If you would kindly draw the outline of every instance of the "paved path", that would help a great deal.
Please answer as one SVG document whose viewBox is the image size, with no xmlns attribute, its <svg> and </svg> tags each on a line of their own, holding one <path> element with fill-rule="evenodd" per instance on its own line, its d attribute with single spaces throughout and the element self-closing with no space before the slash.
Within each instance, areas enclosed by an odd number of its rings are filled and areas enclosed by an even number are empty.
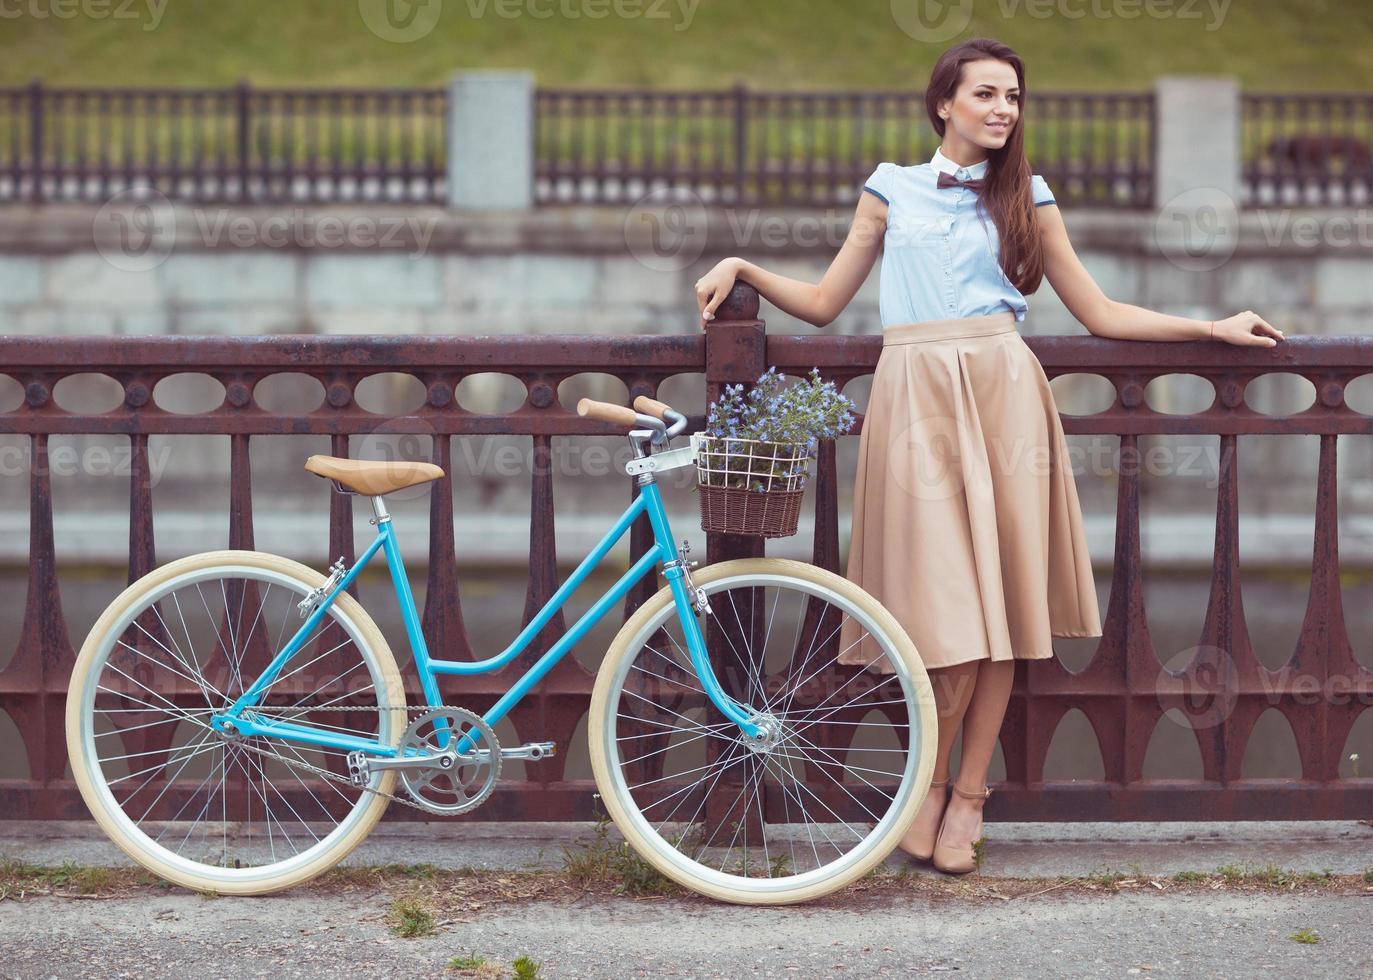
<svg viewBox="0 0 1373 980">
<path fill-rule="evenodd" d="M 1130 893 L 1065 899 L 1047 895 L 990 905 L 900 898 L 872 907 L 749 909 L 690 900 L 617 900 L 491 908 L 454 915 L 436 934 L 415 940 L 392 937 L 382 917 L 387 902 L 380 894 L 211 900 L 178 891 L 126 900 L 92 901 L 46 898 L 6 904 L 0 914 L 0 975 L 26 978 L 111 977 L 437 977 L 452 956 L 474 952 L 505 963 L 525 954 L 541 964 L 547 978 L 904 977 L 929 974 L 995 978 L 1125 977 L 1229 978 L 1254 976 L 1355 978 L 1373 976 L 1373 898 L 1350 896 Z M 1299 928 L 1315 929 L 1322 941 L 1308 946 L 1287 938 Z"/>
<path fill-rule="evenodd" d="M 1193 978 L 1259 976 L 1373 977 L 1373 892 L 1139 889 L 1087 894 L 1060 891 L 1005 900 L 931 893 L 870 895 L 847 892 L 799 908 L 749 909 L 696 899 L 581 898 L 570 902 L 459 903 L 441 908 L 438 934 L 408 941 L 390 934 L 386 914 L 393 896 L 369 884 L 348 890 L 310 889 L 255 899 L 208 899 L 176 889 L 147 890 L 129 897 L 84 900 L 52 896 L 0 902 L 0 977 L 401 977 L 440 977 L 451 956 L 473 952 L 505 964 L 524 954 L 543 964 L 542 977 L 898 977 L 933 974 L 999 978 L 1167 976 Z M 987 824 L 987 861 L 975 877 L 937 880 L 990 881 L 1139 870 L 1150 877 L 1230 865 L 1359 874 L 1373 866 L 1373 828 L 1362 822 L 1253 823 L 1223 824 Z M 445 868 L 529 869 L 561 867 L 563 844 L 592 836 L 586 823 L 383 824 L 346 864 L 430 863 Z M 0 853 L 38 864 L 121 865 L 128 862 L 91 824 L 0 824 Z M 1321 941 L 1307 945 L 1289 938 L 1300 929 L 1313 929 Z"/>
</svg>

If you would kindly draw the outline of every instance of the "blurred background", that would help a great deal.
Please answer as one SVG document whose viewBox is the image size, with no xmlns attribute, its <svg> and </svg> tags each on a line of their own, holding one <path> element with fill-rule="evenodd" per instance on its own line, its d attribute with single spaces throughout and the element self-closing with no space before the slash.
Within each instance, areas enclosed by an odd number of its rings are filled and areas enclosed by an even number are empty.
<svg viewBox="0 0 1373 980">
<path fill-rule="evenodd" d="M 724 255 L 742 255 L 778 272 L 817 281 L 841 243 L 863 180 L 879 162 L 926 163 L 938 144 L 920 97 L 934 59 L 955 41 L 984 35 L 1011 45 L 1026 62 L 1026 150 L 1056 196 L 1080 258 L 1111 299 L 1207 320 L 1250 308 L 1292 337 L 1366 335 L 1373 320 L 1367 272 L 1373 252 L 1373 6 L 1313 0 L 1155 3 L 693 0 L 0 0 L 0 334 L 27 338 L 342 335 L 356 338 L 539 335 L 697 335 L 693 281 Z M 1240 549 L 1248 633 L 1265 667 L 1284 664 L 1296 644 L 1310 592 L 1319 436 L 1240 436 Z M 1220 456 L 1215 435 L 1142 436 L 1141 528 L 1147 621 L 1159 659 L 1176 669 L 1195 651 L 1210 592 Z M 502 651 L 523 625 L 531 534 L 531 446 L 529 436 L 492 434 L 452 439 L 453 528 L 466 627 L 479 656 Z M 48 440 L 56 572 L 67 631 L 75 648 L 129 575 L 130 443 L 124 435 L 60 434 Z M 228 435 L 153 435 L 147 443 L 157 561 L 230 544 L 231 455 Z M 255 545 L 321 566 L 331 560 L 327 485 L 300 469 L 307 454 L 331 451 L 328 436 L 254 436 L 250 448 Z M 0 362 L 0 668 L 18 644 L 31 575 L 31 439 L 22 423 L 25 373 Z M 561 575 L 569 571 L 627 503 L 623 438 L 554 439 L 555 538 Z M 1373 666 L 1373 447 L 1364 434 L 1341 439 L 1336 487 L 1344 612 L 1358 662 Z M 352 398 L 376 419 L 348 447 L 355 458 L 430 458 L 432 438 L 413 429 L 427 389 L 412 373 L 378 372 L 359 379 Z M 1114 575 L 1117 438 L 1071 436 L 1103 615 Z M 458 405 L 499 417 L 525 403 L 526 383 L 508 372 L 475 371 L 451 378 Z M 1102 762 L 1085 715 L 1069 712 L 1050 751 L 1051 777 L 1100 779 Z M 1244 774 L 1279 777 L 1301 769 L 1289 723 L 1269 710 L 1251 740 Z M 60 410 L 93 416 L 121 409 L 126 384 L 102 372 L 57 379 L 50 398 Z M 326 404 L 323 381 L 286 371 L 256 382 L 251 399 L 263 412 L 300 415 Z M 224 403 L 225 384 L 204 372 L 159 377 L 151 395 L 159 410 L 194 416 Z M 422 608 L 430 526 L 429 491 L 423 487 L 391 501 Z M 1312 381 L 1293 372 L 1260 377 L 1244 394 L 1255 412 L 1299 413 L 1317 402 Z M 1210 381 L 1179 371 L 1149 382 L 1144 397 L 1155 410 L 1183 414 L 1205 410 L 1216 398 Z M 1199 776 L 1195 741 L 1183 725 L 1157 731 L 1145 775 Z M 1113 403 L 1112 385 L 1085 373 L 1053 380 L 1064 414 L 1090 414 Z M 608 367 L 558 380 L 556 396 L 569 409 L 583 395 L 627 403 L 626 383 Z M 1045 281 L 1022 328 L 1027 336 L 1086 334 Z M 408 659 L 397 611 L 378 565 L 361 592 L 401 660 Z M 826 334 L 879 334 L 876 272 Z M 686 470 L 668 491 L 678 534 L 705 551 Z M 841 551 L 846 552 L 856 438 L 837 446 Z M 625 542 L 566 609 L 571 624 L 628 562 Z M 693 414 L 705 410 L 702 374 L 667 379 L 659 396 Z M 808 501 L 800 535 L 768 544 L 768 554 L 808 558 L 813 527 Z M 619 622 L 608 615 L 575 654 L 593 669 Z M 1373 415 L 1373 381 L 1363 375 L 1344 390 L 1349 407 Z M 1345 749 L 1373 757 L 1373 716 L 1365 710 Z M 1098 641 L 1058 640 L 1065 665 L 1079 670 Z M 767 333 L 815 333 L 763 302 Z M 0 752 L 0 778 L 29 775 L 22 755 Z M 15 723 L 0 711 L 0 745 L 16 743 Z M 858 377 L 844 388 L 863 408 L 869 379 Z M 585 768 L 585 747 L 574 746 L 568 774 Z"/>
</svg>

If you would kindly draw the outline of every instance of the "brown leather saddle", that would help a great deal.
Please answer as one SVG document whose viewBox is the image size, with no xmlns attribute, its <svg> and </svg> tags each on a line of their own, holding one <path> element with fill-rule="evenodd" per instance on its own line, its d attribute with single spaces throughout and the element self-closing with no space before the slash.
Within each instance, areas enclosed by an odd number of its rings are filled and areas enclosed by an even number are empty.
<svg viewBox="0 0 1373 980">
<path fill-rule="evenodd" d="M 377 496 L 436 480 L 444 476 L 443 468 L 431 463 L 408 461 L 380 461 L 358 460 L 321 455 L 311 455 L 304 464 L 307 471 L 331 480 L 353 492 L 369 496 Z"/>
</svg>

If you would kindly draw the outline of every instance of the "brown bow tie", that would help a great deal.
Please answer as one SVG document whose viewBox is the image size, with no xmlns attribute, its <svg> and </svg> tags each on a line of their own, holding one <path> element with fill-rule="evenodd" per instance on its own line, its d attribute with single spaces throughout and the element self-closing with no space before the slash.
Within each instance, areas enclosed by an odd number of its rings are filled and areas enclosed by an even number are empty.
<svg viewBox="0 0 1373 980">
<path fill-rule="evenodd" d="M 961 186 L 976 191 L 980 191 L 983 187 L 986 179 L 982 178 L 971 179 L 964 181 L 956 179 L 952 174 L 942 171 L 938 171 L 937 188 L 943 188 L 953 186 Z"/>
</svg>

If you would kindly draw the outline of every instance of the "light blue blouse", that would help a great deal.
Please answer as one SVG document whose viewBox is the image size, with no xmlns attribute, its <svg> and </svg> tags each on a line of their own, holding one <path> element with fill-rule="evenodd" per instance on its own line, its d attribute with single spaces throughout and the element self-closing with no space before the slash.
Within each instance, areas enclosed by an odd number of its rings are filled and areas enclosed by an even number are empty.
<svg viewBox="0 0 1373 980">
<path fill-rule="evenodd" d="M 903 167 L 890 162 L 880 163 L 862 188 L 889 204 L 879 285 L 879 310 L 882 327 L 897 324 L 984 315 L 1009 310 L 1020 323 L 1029 309 L 1025 298 L 1012 284 L 999 267 L 999 241 L 991 218 L 976 214 L 977 192 L 963 187 L 937 188 L 937 172 L 943 170 L 961 180 L 983 178 L 989 165 L 986 159 L 971 167 L 961 167 L 936 149 L 929 163 Z M 1037 206 L 1056 203 L 1047 183 L 1039 175 L 1031 175 L 1032 201 Z"/>
</svg>

